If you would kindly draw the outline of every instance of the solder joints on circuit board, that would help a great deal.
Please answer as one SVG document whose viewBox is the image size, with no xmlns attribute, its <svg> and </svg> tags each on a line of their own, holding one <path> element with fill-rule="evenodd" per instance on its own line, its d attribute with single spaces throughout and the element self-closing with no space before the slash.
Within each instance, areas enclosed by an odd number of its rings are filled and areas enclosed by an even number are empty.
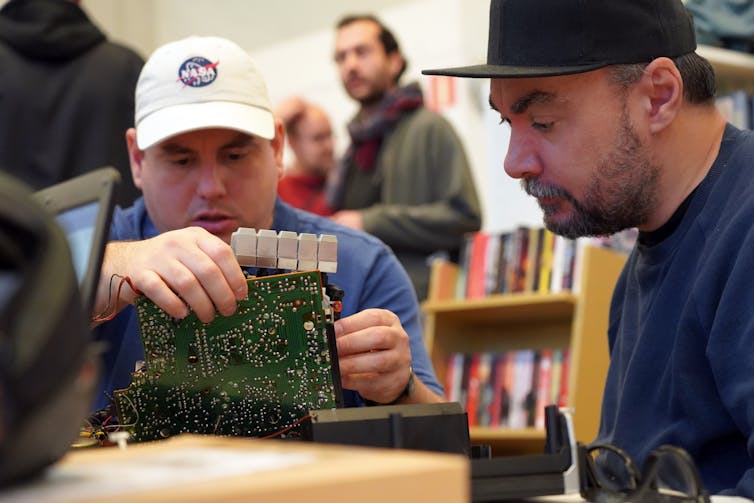
<svg viewBox="0 0 754 503">
<path fill-rule="evenodd" d="M 201 323 L 193 312 L 182 320 L 173 319 L 147 298 L 138 299 L 136 307 L 145 357 L 143 369 L 133 374 L 131 386 L 114 394 L 121 424 L 133 424 L 132 435 L 136 441 L 156 440 L 182 433 L 196 433 L 260 437 L 269 435 L 298 421 L 312 409 L 332 408 L 339 405 L 341 393 L 332 327 L 339 311 L 327 294 L 326 273 L 337 270 L 337 240 L 332 236 L 299 235 L 239 229 L 231 243 L 242 265 L 273 267 L 276 274 L 248 278 L 249 296 L 239 303 L 236 313 L 227 317 L 218 315 L 210 324 Z M 313 264 L 326 269 L 301 271 L 299 267 Z M 311 256 L 313 242 L 323 253 Z M 274 243 L 283 256 L 278 258 L 272 251 Z M 286 273 L 281 266 L 294 270 Z"/>
</svg>

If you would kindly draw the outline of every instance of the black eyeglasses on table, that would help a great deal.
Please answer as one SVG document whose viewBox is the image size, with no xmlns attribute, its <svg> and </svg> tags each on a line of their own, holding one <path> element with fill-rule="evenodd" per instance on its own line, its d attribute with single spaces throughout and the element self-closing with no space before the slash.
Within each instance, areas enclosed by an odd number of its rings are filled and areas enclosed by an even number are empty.
<svg viewBox="0 0 754 503">
<path fill-rule="evenodd" d="M 648 503 L 709 503 L 710 499 L 693 460 L 687 451 L 679 447 L 668 445 L 661 446 L 650 453 L 645 462 L 641 473 L 625 451 L 615 446 L 607 444 L 595 444 L 588 447 L 579 443 L 579 461 L 582 497 L 593 503 L 623 503 L 627 502 Z"/>
</svg>

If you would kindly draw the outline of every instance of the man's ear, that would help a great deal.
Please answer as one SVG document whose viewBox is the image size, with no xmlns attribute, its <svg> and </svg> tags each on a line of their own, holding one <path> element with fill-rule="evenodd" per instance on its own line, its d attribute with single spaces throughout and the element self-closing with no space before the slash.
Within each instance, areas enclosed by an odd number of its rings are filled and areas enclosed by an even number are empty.
<svg viewBox="0 0 754 503">
<path fill-rule="evenodd" d="M 276 169 L 278 173 L 278 178 L 282 177 L 283 173 L 283 156 L 285 140 L 285 129 L 282 121 L 276 118 L 275 121 L 275 136 L 271 141 Z"/>
<path fill-rule="evenodd" d="M 137 188 L 142 189 L 142 166 L 144 154 L 138 147 L 136 141 L 136 129 L 132 128 L 128 128 L 125 135 L 129 157 L 131 171 L 134 184 Z"/>
<path fill-rule="evenodd" d="M 399 51 L 394 51 L 391 53 L 387 54 L 390 73 L 392 77 L 392 81 L 398 86 L 398 77 L 405 62 L 405 61 L 402 55 Z"/>
<path fill-rule="evenodd" d="M 642 90 L 645 94 L 648 111 L 649 129 L 650 133 L 658 133 L 670 125 L 677 115 L 683 104 L 683 81 L 679 71 L 671 59 L 662 57 L 654 60 L 646 66 L 640 85 Z"/>
</svg>

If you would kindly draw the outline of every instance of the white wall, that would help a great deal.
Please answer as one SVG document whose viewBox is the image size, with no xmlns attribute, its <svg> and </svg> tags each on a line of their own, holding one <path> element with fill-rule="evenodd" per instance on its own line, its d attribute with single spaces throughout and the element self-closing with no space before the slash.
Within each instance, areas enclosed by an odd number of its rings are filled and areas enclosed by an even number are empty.
<svg viewBox="0 0 754 503">
<path fill-rule="evenodd" d="M 275 2 L 263 0 L 83 0 L 82 5 L 110 37 L 134 48 L 146 57 L 159 45 L 191 34 L 220 35 L 232 39 L 250 52 L 265 75 L 273 104 L 291 94 L 300 94 L 319 104 L 330 113 L 336 128 L 338 150 L 342 152 L 348 143 L 345 123 L 356 112 L 356 106 L 342 90 L 332 58 L 334 35 L 333 25 L 343 14 L 370 11 L 378 15 L 395 33 L 409 62 L 404 82 L 416 80 L 426 87 L 428 78 L 420 75 L 421 69 L 478 63 L 485 61 L 489 2 L 485 0 L 285 0 Z M 443 111 L 464 141 L 483 206 L 484 228 L 488 230 L 508 230 L 519 224 L 537 225 L 541 223 L 541 212 L 534 201 L 521 191 L 518 182 L 505 176 L 502 166 L 508 139 L 506 127 L 497 124 L 498 119 L 488 106 L 488 79 L 456 79 L 457 104 Z"/>
</svg>

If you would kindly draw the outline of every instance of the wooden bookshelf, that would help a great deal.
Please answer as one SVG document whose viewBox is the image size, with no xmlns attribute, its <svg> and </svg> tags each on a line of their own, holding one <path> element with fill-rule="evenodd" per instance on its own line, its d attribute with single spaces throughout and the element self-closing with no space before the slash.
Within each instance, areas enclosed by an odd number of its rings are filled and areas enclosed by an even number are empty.
<svg viewBox="0 0 754 503">
<path fill-rule="evenodd" d="M 519 293 L 496 295 L 470 300 L 427 300 L 422 306 L 425 317 L 425 340 L 439 380 L 445 383 L 446 365 L 449 355 L 459 352 L 469 353 L 490 351 L 495 352 L 520 349 L 568 348 L 570 353 L 568 381 L 568 406 L 574 408 L 574 423 L 576 439 L 587 442 L 595 437 L 598 429 L 602 390 L 608 364 L 607 329 L 609 306 L 613 288 L 625 260 L 625 255 L 607 249 L 588 246 L 583 251 L 580 285 L 577 293 L 564 292 L 553 294 Z M 474 427 L 469 430 L 473 444 L 492 444 L 494 455 L 508 455 L 543 451 L 545 435 L 543 431 L 529 428 L 519 430 Z"/>
<path fill-rule="evenodd" d="M 754 93 L 754 55 L 742 52 L 711 46 L 699 45 L 697 49 L 697 53 L 707 59 L 715 69 L 718 95 L 740 89 L 744 89 L 750 94 Z"/>
</svg>

